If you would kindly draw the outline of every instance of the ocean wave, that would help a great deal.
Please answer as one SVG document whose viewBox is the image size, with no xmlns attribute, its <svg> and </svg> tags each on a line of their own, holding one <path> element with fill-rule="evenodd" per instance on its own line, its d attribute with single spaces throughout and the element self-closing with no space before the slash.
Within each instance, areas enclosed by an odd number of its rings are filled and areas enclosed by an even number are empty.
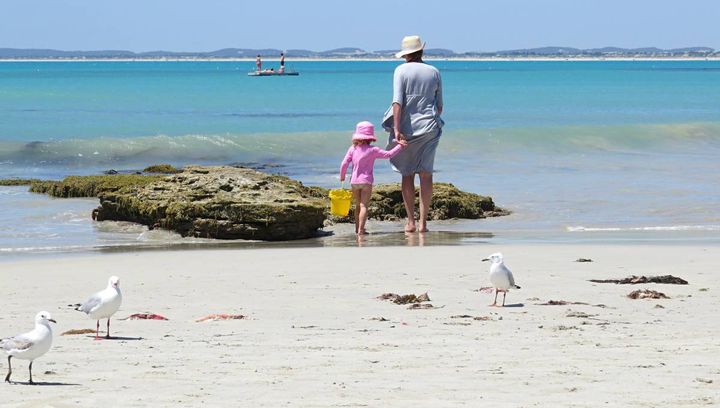
<svg viewBox="0 0 720 408">
<path fill-rule="evenodd" d="M 192 163 L 209 164 L 224 164 L 234 162 L 278 163 L 284 161 L 309 162 L 341 156 L 349 144 L 350 131 L 342 132 L 311 132 L 248 134 L 192 134 L 177 136 L 162 135 L 126 138 L 114 137 L 84 138 L 25 142 L 15 141 L 0 142 L 0 167 L 43 166 L 66 166 L 83 167 L 134 164 L 145 165 L 160 162 L 165 162 L 182 165 Z M 608 152 L 640 154 L 661 150 L 707 152 L 706 147 L 711 147 L 714 155 L 720 147 L 720 122 L 705 123 L 605 126 L 524 127 L 489 129 L 446 129 L 443 135 L 441 154 L 465 154 L 474 155 L 496 151 L 530 151 L 550 154 L 565 153 Z M 383 146 L 388 133 L 378 130 L 379 146 Z"/>
<path fill-rule="evenodd" d="M 652 226 L 630 227 L 596 227 L 574 226 L 565 227 L 568 232 L 630 232 L 653 231 L 659 232 L 666 231 L 696 231 L 700 232 L 711 231 L 720 231 L 720 225 L 675 225 L 671 226 Z"/>
</svg>

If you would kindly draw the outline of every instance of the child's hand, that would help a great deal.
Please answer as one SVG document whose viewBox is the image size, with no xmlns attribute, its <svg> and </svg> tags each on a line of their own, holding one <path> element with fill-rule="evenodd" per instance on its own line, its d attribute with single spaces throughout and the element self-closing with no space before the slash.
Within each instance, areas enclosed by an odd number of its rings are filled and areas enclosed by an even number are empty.
<svg viewBox="0 0 720 408">
<path fill-rule="evenodd" d="M 398 140 L 399 139 L 395 139 L 396 143 L 404 147 L 406 147 L 408 144 L 406 140 L 402 139 Z"/>
<path fill-rule="evenodd" d="M 340 177 L 340 181 L 343 182 L 345 181 L 345 177 Z"/>
</svg>

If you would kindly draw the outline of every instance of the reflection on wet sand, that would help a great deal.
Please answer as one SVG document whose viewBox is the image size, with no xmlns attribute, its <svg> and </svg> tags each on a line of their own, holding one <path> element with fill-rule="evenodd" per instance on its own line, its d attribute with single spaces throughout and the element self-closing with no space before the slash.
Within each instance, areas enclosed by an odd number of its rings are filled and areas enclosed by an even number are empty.
<svg viewBox="0 0 720 408">
<path fill-rule="evenodd" d="M 391 232 L 373 232 L 364 235 L 346 234 L 338 234 L 316 239 L 322 246 L 337 247 L 341 247 L 357 245 L 358 247 L 385 246 L 451 246 L 458 245 L 477 244 L 493 237 L 492 233 L 484 232 L 431 231 L 422 233 L 408 233 L 400 231 L 395 231 Z"/>
</svg>

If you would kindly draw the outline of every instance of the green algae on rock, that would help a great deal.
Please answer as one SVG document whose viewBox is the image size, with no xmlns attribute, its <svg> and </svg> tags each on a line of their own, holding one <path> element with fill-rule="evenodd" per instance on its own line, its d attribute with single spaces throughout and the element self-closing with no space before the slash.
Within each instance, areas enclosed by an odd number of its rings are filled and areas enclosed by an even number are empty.
<svg viewBox="0 0 720 408">
<path fill-rule="evenodd" d="M 12 178 L 8 179 L 0 179 L 0 186 L 23 186 L 30 185 L 32 184 L 41 181 L 38 179 L 27 179 L 15 178 Z"/>
<path fill-rule="evenodd" d="M 433 196 L 428 216 L 430 220 L 443 220 L 456 218 L 469 219 L 478 219 L 497 216 L 508 215 L 509 211 L 496 207 L 491 197 L 461 191 L 451 183 L 433 183 Z M 370 218 L 379 220 L 394 221 L 406 217 L 400 184 L 382 184 L 374 186 L 371 201 L 368 210 Z M 354 218 L 352 207 L 348 217 L 331 217 L 334 222 L 352 222 Z M 417 215 L 419 202 L 419 190 L 416 189 L 415 211 Z"/>
<path fill-rule="evenodd" d="M 152 165 L 147 167 L 142 171 L 145 173 L 171 174 L 175 174 L 183 171 L 169 164 L 156 164 L 158 165 Z"/>
<path fill-rule="evenodd" d="M 152 183 L 159 180 L 165 176 L 147 175 L 123 174 L 115 174 L 113 175 L 81 176 L 69 176 L 60 181 L 35 181 L 30 184 L 30 191 L 33 192 L 47 194 L 54 197 L 63 198 L 95 197 L 104 192 L 117 191 L 126 188 L 133 188 Z"/>
<path fill-rule="evenodd" d="M 315 188 L 307 188 L 299 182 L 283 176 L 265 174 L 251 169 L 225 166 L 211 167 L 192 166 L 175 175 L 162 177 L 152 183 L 111 191 L 105 191 L 99 194 L 101 205 L 93 214 L 98 221 L 106 220 L 129 221 L 176 231 L 184 236 L 224 239 L 283 240 L 301 239 L 314 236 L 323 225 L 327 203 Z"/>
</svg>

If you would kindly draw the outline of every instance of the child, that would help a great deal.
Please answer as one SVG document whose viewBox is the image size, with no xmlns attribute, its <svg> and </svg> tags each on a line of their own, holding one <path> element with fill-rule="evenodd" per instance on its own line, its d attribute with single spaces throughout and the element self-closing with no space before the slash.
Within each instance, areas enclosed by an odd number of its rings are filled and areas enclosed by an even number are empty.
<svg viewBox="0 0 720 408">
<path fill-rule="evenodd" d="M 395 156 L 401 149 L 407 145 L 406 141 L 402 140 L 392 149 L 388 151 L 369 145 L 376 140 L 373 124 L 367 121 L 356 124 L 356 130 L 352 137 L 352 144 L 348 150 L 341 164 L 340 173 L 340 180 L 344 182 L 348 164 L 353 163 L 351 182 L 353 197 L 356 204 L 355 211 L 355 230 L 358 235 L 366 234 L 365 226 L 368 215 L 368 207 L 372 191 L 374 161 L 379 158 L 388 159 Z"/>
</svg>

